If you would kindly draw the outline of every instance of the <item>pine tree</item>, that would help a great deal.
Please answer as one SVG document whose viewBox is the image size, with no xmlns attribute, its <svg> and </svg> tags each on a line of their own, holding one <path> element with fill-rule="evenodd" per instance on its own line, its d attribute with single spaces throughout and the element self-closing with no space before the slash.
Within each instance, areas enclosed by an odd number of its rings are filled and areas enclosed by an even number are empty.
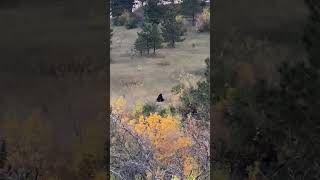
<svg viewBox="0 0 320 180">
<path fill-rule="evenodd" d="M 143 52 L 143 51 L 147 50 L 148 56 L 150 53 L 150 49 L 152 48 L 155 55 L 156 49 L 161 48 L 162 38 L 157 24 L 143 24 L 141 32 L 138 32 L 138 37 L 135 43 L 135 49 L 139 51 L 141 56 Z"/>
<path fill-rule="evenodd" d="M 174 48 L 176 42 L 180 42 L 184 40 L 185 39 L 180 37 L 183 36 L 185 32 L 185 31 L 177 22 L 175 18 L 176 16 L 174 15 L 176 15 L 173 11 L 169 11 L 167 15 L 162 26 L 162 34 L 164 38 L 164 40 L 166 43 L 167 41 L 169 46 Z"/>
<path fill-rule="evenodd" d="M 183 14 L 187 15 L 192 16 L 192 23 L 194 27 L 195 24 L 195 18 L 196 14 L 201 8 L 201 2 L 198 0 L 183 0 L 182 4 L 181 7 L 182 5 L 182 10 Z"/>
<path fill-rule="evenodd" d="M 117 17 L 120 16 L 126 9 L 128 12 L 132 12 L 133 4 L 134 4 L 134 0 L 111 0 L 111 12 L 113 17 Z"/>
<path fill-rule="evenodd" d="M 139 33 L 138 36 L 142 36 L 141 37 L 144 43 L 144 49 L 148 50 L 147 51 L 148 56 L 150 54 L 151 42 L 151 28 L 152 28 L 150 24 L 144 24 L 142 27 L 142 32 Z"/>
<path fill-rule="evenodd" d="M 142 36 L 138 34 L 138 38 L 136 40 L 134 45 L 136 50 L 139 51 L 141 56 L 142 56 L 143 52 L 145 49 L 146 43 L 142 37 Z"/>
<path fill-rule="evenodd" d="M 143 24 L 141 28 L 142 28 L 142 31 L 137 33 L 138 35 L 138 37 L 135 44 L 135 49 L 136 49 L 141 52 L 140 53 L 142 56 L 142 51 L 147 50 L 148 55 L 149 55 L 152 41 L 151 40 L 151 34 L 152 28 L 151 24 Z"/>
<path fill-rule="evenodd" d="M 156 49 L 160 48 L 162 47 L 161 43 L 162 45 L 162 40 L 163 40 L 161 35 L 159 31 L 158 25 L 157 24 L 153 24 L 152 26 L 151 33 L 151 40 L 154 53 L 155 55 L 156 53 Z"/>
<path fill-rule="evenodd" d="M 153 24 L 159 24 L 163 18 L 165 11 L 165 10 L 160 4 L 160 0 L 147 0 L 144 9 L 144 13 L 146 17 L 147 21 Z"/>
</svg>

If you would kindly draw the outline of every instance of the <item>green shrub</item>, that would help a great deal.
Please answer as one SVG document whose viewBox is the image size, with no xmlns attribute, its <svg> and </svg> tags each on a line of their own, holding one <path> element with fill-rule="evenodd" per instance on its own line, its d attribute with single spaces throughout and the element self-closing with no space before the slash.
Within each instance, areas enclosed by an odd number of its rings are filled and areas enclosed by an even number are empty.
<svg viewBox="0 0 320 180">
<path fill-rule="evenodd" d="M 182 85 L 179 84 L 179 85 L 174 86 L 171 90 L 172 93 L 175 94 L 179 94 L 182 90 L 183 89 Z"/>
<path fill-rule="evenodd" d="M 133 113 L 135 117 L 139 117 L 143 112 L 144 108 L 144 103 L 143 102 L 139 100 L 140 101 L 137 101 L 133 108 Z"/>
<path fill-rule="evenodd" d="M 159 115 L 161 115 L 163 117 L 170 116 L 168 115 L 173 116 L 176 114 L 176 110 L 173 106 L 169 106 L 169 107 L 164 108 L 160 110 Z"/>
<path fill-rule="evenodd" d="M 130 11 L 125 10 L 119 17 L 115 17 L 113 21 L 113 24 L 116 26 L 124 26 L 128 29 L 132 29 L 137 27 L 138 25 L 139 20 L 138 19 L 134 14 L 129 12 Z"/>
<path fill-rule="evenodd" d="M 156 104 L 154 103 L 148 103 L 144 105 L 143 110 L 143 114 L 144 116 L 148 116 L 152 113 L 154 113 L 158 111 L 158 108 Z"/>
<path fill-rule="evenodd" d="M 128 11 L 124 11 L 117 19 L 117 23 L 119 23 L 116 25 L 122 26 L 126 24 L 131 16 L 131 15 Z"/>
<path fill-rule="evenodd" d="M 129 29 L 137 28 L 138 22 L 137 18 L 133 16 L 130 16 L 126 23 L 125 22 L 125 26 L 128 30 Z"/>
<path fill-rule="evenodd" d="M 200 81 L 197 83 L 197 87 L 188 87 L 190 88 L 183 87 L 180 91 L 183 90 L 181 95 L 180 98 L 182 104 L 179 108 L 179 110 L 184 118 L 184 119 L 188 117 L 190 113 L 195 119 L 205 121 L 203 122 L 208 122 L 209 118 L 209 111 L 210 103 L 209 99 L 210 97 L 209 92 L 210 94 L 209 67 L 209 63 L 210 61 L 208 57 L 205 61 L 207 65 L 205 76 L 206 79 L 204 81 Z M 178 88 L 176 88 L 176 91 L 179 92 Z"/>
</svg>

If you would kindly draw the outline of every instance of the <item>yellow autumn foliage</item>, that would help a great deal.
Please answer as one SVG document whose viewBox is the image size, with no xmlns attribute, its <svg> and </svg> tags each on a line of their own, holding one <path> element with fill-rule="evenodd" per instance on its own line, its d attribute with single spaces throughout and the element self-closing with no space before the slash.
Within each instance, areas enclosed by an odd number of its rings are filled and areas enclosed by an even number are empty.
<svg viewBox="0 0 320 180">
<path fill-rule="evenodd" d="M 198 173 L 199 169 L 197 161 L 190 155 L 186 155 L 184 159 L 183 165 L 184 173 L 185 176 L 194 175 L 196 175 Z"/>
<path fill-rule="evenodd" d="M 184 20 L 182 15 L 177 15 L 175 18 L 176 22 L 178 23 L 182 23 L 183 21 Z"/>
<path fill-rule="evenodd" d="M 171 116 L 163 117 L 157 114 L 152 114 L 148 117 L 144 118 L 146 117 L 141 116 L 138 121 L 134 127 L 135 131 L 140 135 L 147 137 L 152 143 L 156 151 L 157 158 L 160 160 L 164 160 L 169 157 L 178 153 L 178 151 L 191 145 L 191 138 L 185 137 L 181 129 L 180 121 Z"/>
<path fill-rule="evenodd" d="M 203 18 L 205 22 L 210 22 L 210 8 L 204 8 L 202 14 Z"/>
<path fill-rule="evenodd" d="M 125 97 L 120 96 L 120 97 L 113 100 L 112 101 L 111 105 L 112 107 L 112 112 L 116 114 L 120 114 L 124 112 L 126 104 L 127 104 L 127 101 L 123 98 Z"/>
<path fill-rule="evenodd" d="M 210 29 L 210 9 L 208 8 L 204 8 L 202 13 L 197 17 L 197 21 L 196 26 L 198 31 L 202 32 L 209 31 Z"/>
</svg>

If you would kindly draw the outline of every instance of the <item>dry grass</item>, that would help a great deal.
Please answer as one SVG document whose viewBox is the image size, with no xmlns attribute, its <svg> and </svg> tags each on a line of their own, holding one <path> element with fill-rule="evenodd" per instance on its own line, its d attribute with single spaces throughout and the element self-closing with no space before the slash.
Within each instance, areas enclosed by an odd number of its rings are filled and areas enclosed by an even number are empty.
<svg viewBox="0 0 320 180">
<path fill-rule="evenodd" d="M 170 64 L 170 62 L 166 61 L 162 61 L 164 62 L 160 62 L 156 63 L 157 65 L 162 66 L 169 66 Z"/>
</svg>

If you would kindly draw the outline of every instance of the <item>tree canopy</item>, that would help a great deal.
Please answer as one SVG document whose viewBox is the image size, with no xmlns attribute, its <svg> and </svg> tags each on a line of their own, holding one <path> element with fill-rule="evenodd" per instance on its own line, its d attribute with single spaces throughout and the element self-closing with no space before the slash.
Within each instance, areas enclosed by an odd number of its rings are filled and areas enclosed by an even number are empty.
<svg viewBox="0 0 320 180">
<path fill-rule="evenodd" d="M 168 45 L 171 47 L 175 47 L 176 42 L 180 42 L 185 40 L 181 37 L 185 34 L 185 30 L 176 20 L 176 13 L 172 11 L 169 11 L 166 15 L 166 17 L 162 25 L 162 33 L 164 40 L 164 42 L 168 42 Z"/>
<path fill-rule="evenodd" d="M 117 17 L 120 16 L 126 9 L 128 12 L 132 12 L 133 4 L 134 4 L 134 0 L 111 0 L 111 13 L 113 17 Z"/>
</svg>

